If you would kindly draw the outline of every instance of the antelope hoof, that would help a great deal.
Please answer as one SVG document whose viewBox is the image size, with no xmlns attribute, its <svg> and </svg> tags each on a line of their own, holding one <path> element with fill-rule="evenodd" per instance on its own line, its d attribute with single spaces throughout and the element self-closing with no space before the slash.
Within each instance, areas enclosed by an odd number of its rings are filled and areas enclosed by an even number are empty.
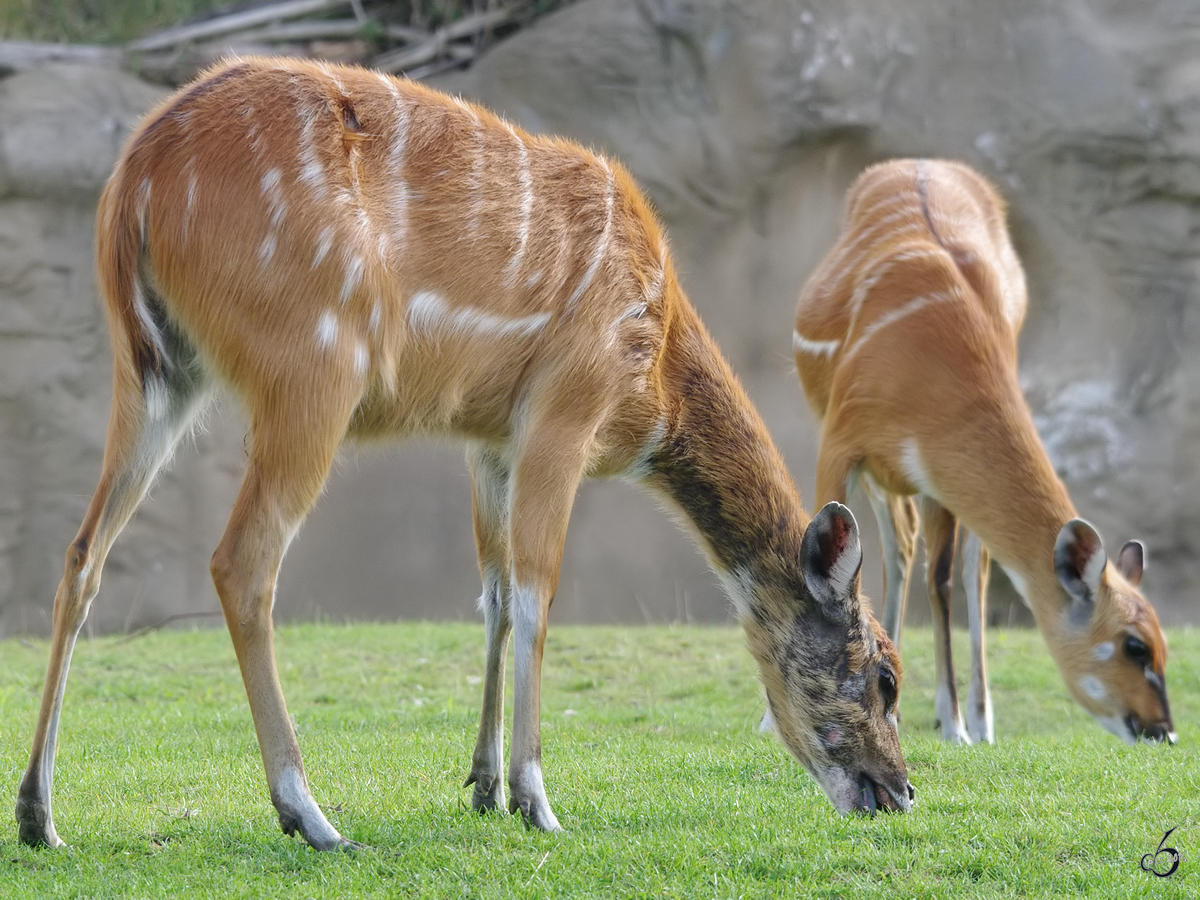
<svg viewBox="0 0 1200 900">
<path fill-rule="evenodd" d="M 16 806 L 16 816 L 20 841 L 28 846 L 56 849 L 65 846 L 64 842 L 57 836 L 47 804 L 18 798 Z"/>
<path fill-rule="evenodd" d="M 496 774 L 482 774 L 472 771 L 463 787 L 474 785 L 472 796 L 472 809 L 482 814 L 488 812 L 504 809 L 505 797 L 503 782 L 500 776 Z"/>
<path fill-rule="evenodd" d="M 563 830 L 545 798 L 537 798 L 518 800 L 515 797 L 509 801 L 509 811 L 514 814 L 519 810 L 523 821 L 527 828 L 531 828 L 546 832 L 559 832 Z"/>
</svg>

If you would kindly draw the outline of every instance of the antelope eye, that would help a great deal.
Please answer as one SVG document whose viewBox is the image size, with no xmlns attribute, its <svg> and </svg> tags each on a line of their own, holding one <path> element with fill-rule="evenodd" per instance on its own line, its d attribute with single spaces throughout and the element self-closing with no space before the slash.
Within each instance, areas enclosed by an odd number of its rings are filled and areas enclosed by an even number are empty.
<svg viewBox="0 0 1200 900">
<path fill-rule="evenodd" d="M 1151 660 L 1151 656 L 1150 651 L 1145 642 L 1138 638 L 1133 636 L 1128 636 L 1124 642 L 1124 651 L 1131 661 L 1139 665 L 1147 665 Z"/>
<path fill-rule="evenodd" d="M 897 698 L 898 691 L 895 675 L 889 668 L 882 668 L 879 674 L 879 689 L 885 710 L 890 711 L 894 708 Z"/>
</svg>

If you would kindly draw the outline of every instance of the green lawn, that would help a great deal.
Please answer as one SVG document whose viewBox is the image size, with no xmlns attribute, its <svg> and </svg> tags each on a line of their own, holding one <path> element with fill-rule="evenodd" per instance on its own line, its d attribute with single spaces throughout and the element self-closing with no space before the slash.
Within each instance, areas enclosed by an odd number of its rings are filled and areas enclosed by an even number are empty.
<svg viewBox="0 0 1200 900">
<path fill-rule="evenodd" d="M 759 691 L 740 631 L 721 628 L 551 628 L 544 671 L 543 734 L 547 791 L 566 832 L 557 836 L 527 832 L 516 818 L 473 815 L 464 787 L 481 694 L 482 625 L 287 626 L 277 636 L 281 673 L 316 796 L 340 831 L 372 848 L 353 854 L 319 855 L 277 829 L 231 644 L 223 630 L 155 634 L 123 643 L 117 638 L 80 641 L 67 694 L 57 770 L 56 825 L 71 848 L 48 853 L 19 845 L 11 809 L 28 750 L 46 657 L 45 642 L 0 641 L 0 897 L 483 897 L 487 896 L 706 897 L 767 896 L 856 897 L 1197 897 L 1200 888 L 1200 629 L 1172 630 L 1169 683 L 1180 742 L 1175 747 L 1121 746 L 1068 701 L 1036 632 L 997 632 L 990 639 L 999 745 L 971 748 L 946 747 L 933 736 L 931 634 L 917 630 L 906 634 L 902 738 L 918 802 L 912 814 L 841 819 L 774 738 L 758 735 Z M 1186 855 L 1174 876 L 1161 880 L 1139 869 L 1139 861 L 1174 826 L 1170 844 Z"/>
</svg>

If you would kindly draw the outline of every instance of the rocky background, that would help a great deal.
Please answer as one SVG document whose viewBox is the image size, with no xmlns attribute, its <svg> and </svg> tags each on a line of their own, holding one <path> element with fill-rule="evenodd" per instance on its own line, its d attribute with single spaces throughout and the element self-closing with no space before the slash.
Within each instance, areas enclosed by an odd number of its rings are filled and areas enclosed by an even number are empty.
<svg viewBox="0 0 1200 900">
<path fill-rule="evenodd" d="M 994 179 L 1010 202 L 1012 231 L 1029 276 L 1031 306 L 1021 344 L 1023 382 L 1048 449 L 1083 515 L 1097 522 L 1111 546 L 1137 535 L 1150 549 L 1145 589 L 1168 624 L 1200 620 L 1200 352 L 1200 8 L 1191 0 L 1018 0 L 1001 4 L 938 0 L 887 4 L 857 0 L 582 0 L 496 46 L 465 73 L 432 82 L 482 101 L 528 128 L 566 134 L 622 158 L 649 193 L 666 223 L 684 285 L 760 407 L 805 494 L 811 496 L 817 435 L 789 361 L 793 305 L 803 279 L 834 240 L 843 192 L 865 164 L 894 155 L 934 155 L 963 159 Z M 163 91 L 112 67 L 52 64 L 0 79 L 0 634 L 46 631 L 63 557 L 98 477 L 110 393 L 108 343 L 95 293 L 92 254 L 94 205 L 126 133 Z M 412 443 L 393 451 L 348 448 L 282 570 L 276 615 L 288 618 L 470 618 L 477 589 L 465 464 L 454 446 Z M 189 443 L 117 543 L 88 628 L 125 631 L 180 615 L 210 615 L 219 608 L 206 570 L 241 476 L 244 420 L 235 403 L 223 402 Z M 729 608 L 692 544 L 645 494 L 621 483 L 586 484 L 576 504 L 553 620 L 590 622 L 727 621 Z M 993 621 L 1028 622 L 998 580 Z M 879 595 L 878 546 L 867 538 L 867 591 Z M 852 500 L 866 534 L 875 531 L 868 507 Z M 919 594 L 910 604 L 909 621 L 929 617 Z"/>
</svg>

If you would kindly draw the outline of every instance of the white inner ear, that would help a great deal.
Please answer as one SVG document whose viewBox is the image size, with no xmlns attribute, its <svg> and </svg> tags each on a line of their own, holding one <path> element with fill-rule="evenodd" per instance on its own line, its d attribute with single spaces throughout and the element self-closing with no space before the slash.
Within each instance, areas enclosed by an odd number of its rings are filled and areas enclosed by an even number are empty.
<svg viewBox="0 0 1200 900">
<path fill-rule="evenodd" d="M 830 568 L 828 579 L 828 590 L 837 598 L 846 596 L 861 562 L 861 546 L 855 537 L 834 562 Z"/>
<path fill-rule="evenodd" d="M 1095 550 L 1084 566 L 1079 575 L 1093 597 L 1097 595 L 1107 560 L 1107 555 L 1102 545 L 1098 544 Z"/>
</svg>

